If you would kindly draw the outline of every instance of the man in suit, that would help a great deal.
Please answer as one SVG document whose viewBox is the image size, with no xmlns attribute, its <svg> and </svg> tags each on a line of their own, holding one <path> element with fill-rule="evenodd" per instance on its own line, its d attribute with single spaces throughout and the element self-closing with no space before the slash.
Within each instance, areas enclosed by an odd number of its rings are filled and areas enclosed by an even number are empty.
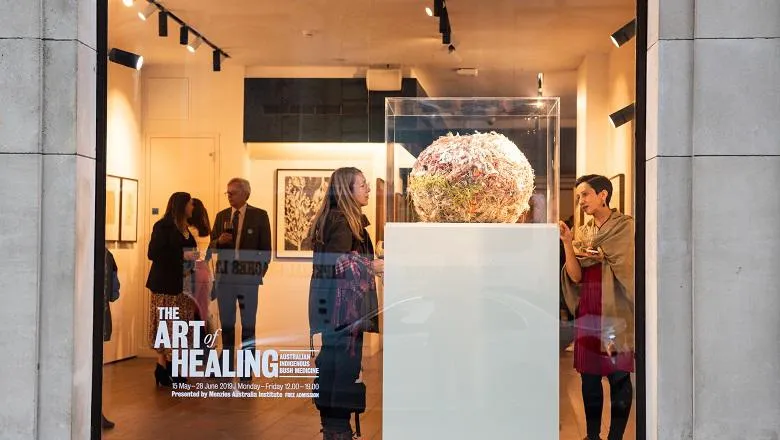
<svg viewBox="0 0 780 440">
<path fill-rule="evenodd" d="M 241 347 L 245 350 L 255 350 L 255 328 L 258 303 L 258 290 L 268 269 L 271 258 L 271 234 L 269 217 L 266 211 L 246 204 L 251 192 L 251 185 L 246 179 L 234 178 L 228 182 L 226 195 L 231 206 L 217 214 L 212 231 L 210 249 L 216 249 L 218 256 L 216 266 L 216 293 L 222 329 L 223 349 L 229 350 L 231 370 L 235 371 L 234 366 L 236 306 L 240 309 L 241 321 Z"/>
</svg>

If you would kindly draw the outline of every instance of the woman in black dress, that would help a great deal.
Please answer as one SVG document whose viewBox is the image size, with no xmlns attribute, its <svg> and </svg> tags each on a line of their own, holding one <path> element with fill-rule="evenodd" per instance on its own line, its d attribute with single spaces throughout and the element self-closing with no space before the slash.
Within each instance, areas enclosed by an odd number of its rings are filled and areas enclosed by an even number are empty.
<svg viewBox="0 0 780 440">
<path fill-rule="evenodd" d="M 183 192 L 178 192 L 171 195 L 163 218 L 154 224 L 148 250 L 148 257 L 152 262 L 146 285 L 151 292 L 149 340 L 153 348 L 160 321 L 159 308 L 178 307 L 180 321 L 190 321 L 194 319 L 196 307 L 192 297 L 192 275 L 194 264 L 198 256 L 196 241 L 190 232 L 188 226 L 188 219 L 192 216 L 193 204 L 190 194 Z M 158 355 L 155 378 L 157 386 L 169 386 L 173 383 L 170 359 L 171 349 L 156 348 Z M 169 335 L 173 333 L 171 321 L 167 321 Z"/>
<path fill-rule="evenodd" d="M 361 412 L 366 393 L 362 383 L 358 383 L 361 369 L 363 332 L 378 332 L 377 303 L 374 275 L 383 273 L 383 261 L 374 259 L 373 244 L 367 231 L 368 221 L 361 209 L 368 204 L 370 189 L 362 172 L 355 168 L 340 168 L 332 174 L 324 201 L 313 221 L 310 236 L 314 252 L 309 302 L 309 315 L 311 334 L 322 333 L 322 346 L 316 361 L 319 372 L 319 397 L 314 400 L 319 411 L 325 440 L 345 440 L 353 438 L 350 420 L 352 413 Z"/>
</svg>

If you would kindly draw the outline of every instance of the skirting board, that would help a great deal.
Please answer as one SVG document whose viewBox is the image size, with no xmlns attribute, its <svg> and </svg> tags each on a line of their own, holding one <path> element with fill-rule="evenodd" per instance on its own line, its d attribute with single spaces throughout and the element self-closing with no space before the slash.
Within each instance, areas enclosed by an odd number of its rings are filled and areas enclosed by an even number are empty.
<svg viewBox="0 0 780 440">
<path fill-rule="evenodd" d="M 383 330 L 383 439 L 521 439 L 536 440 L 557 439 L 559 423 L 558 358 L 559 284 L 558 279 L 559 249 L 557 224 L 464 224 L 388 223 L 385 230 L 385 274 Z"/>
</svg>

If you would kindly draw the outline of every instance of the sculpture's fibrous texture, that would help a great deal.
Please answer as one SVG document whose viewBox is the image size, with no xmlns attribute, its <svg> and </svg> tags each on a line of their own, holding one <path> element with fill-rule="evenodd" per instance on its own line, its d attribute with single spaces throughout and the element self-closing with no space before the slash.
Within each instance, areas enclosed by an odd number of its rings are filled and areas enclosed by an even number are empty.
<svg viewBox="0 0 780 440">
<path fill-rule="evenodd" d="M 528 160 L 516 145 L 503 135 L 495 133 L 477 133 L 472 135 L 449 135 L 439 138 L 420 154 L 410 174 L 409 189 L 413 204 L 421 220 L 425 222 L 456 223 L 515 223 L 529 208 L 528 202 L 533 192 L 534 172 Z"/>
</svg>

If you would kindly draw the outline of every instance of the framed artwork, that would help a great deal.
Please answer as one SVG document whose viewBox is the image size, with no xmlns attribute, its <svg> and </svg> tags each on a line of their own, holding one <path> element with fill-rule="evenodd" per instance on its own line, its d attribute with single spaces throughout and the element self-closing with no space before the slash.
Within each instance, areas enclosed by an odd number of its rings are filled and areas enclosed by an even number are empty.
<svg viewBox="0 0 780 440">
<path fill-rule="evenodd" d="M 119 241 L 120 237 L 120 214 L 121 206 L 120 202 L 121 198 L 121 180 L 118 176 L 106 175 L 106 206 L 105 229 L 105 241 Z"/>
<path fill-rule="evenodd" d="M 625 213 L 625 174 L 620 173 L 610 178 L 613 187 L 613 191 L 610 204 L 612 208 L 617 208 L 620 213 Z"/>
<path fill-rule="evenodd" d="M 325 197 L 329 180 L 333 170 L 303 169 L 296 170 L 286 169 L 277 169 L 276 191 L 275 252 L 276 258 L 312 258 L 313 254 L 311 245 L 305 240 L 314 218 Z"/>
<path fill-rule="evenodd" d="M 127 178 L 121 178 L 121 194 L 120 217 L 120 232 L 119 241 L 124 242 L 137 242 L 138 220 L 138 180 Z"/>
<path fill-rule="evenodd" d="M 383 235 L 386 218 L 386 198 L 387 198 L 385 181 L 380 178 L 376 178 L 376 216 L 375 220 L 376 226 L 375 237 L 375 241 L 383 241 L 384 239 Z"/>
</svg>

